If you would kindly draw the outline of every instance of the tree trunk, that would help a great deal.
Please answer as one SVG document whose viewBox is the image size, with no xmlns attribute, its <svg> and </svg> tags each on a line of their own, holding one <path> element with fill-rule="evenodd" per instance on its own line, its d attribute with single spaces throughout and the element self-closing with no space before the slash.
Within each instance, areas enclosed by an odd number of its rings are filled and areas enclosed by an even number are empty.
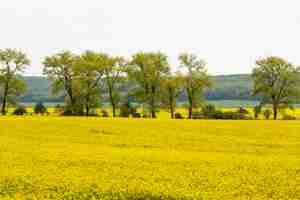
<svg viewBox="0 0 300 200">
<path fill-rule="evenodd" d="M 86 105 L 86 115 L 88 118 L 89 114 L 89 110 L 90 110 L 88 105 L 87 107 Z"/>
<path fill-rule="evenodd" d="M 2 115 L 6 115 L 6 108 L 7 100 L 9 85 L 8 87 L 8 82 L 6 82 L 5 85 L 3 98 L 1 111 Z"/>
<path fill-rule="evenodd" d="M 116 107 L 114 103 L 112 103 L 112 107 L 113 117 L 116 117 Z"/>
<path fill-rule="evenodd" d="M 156 90 L 155 86 L 152 86 L 151 89 L 151 100 L 150 105 L 151 103 L 150 108 L 151 106 L 150 110 L 151 108 L 151 118 L 156 118 L 155 105 L 155 98 Z"/>
<path fill-rule="evenodd" d="M 187 92 L 189 104 L 188 113 L 189 111 L 188 115 L 189 114 L 188 118 L 191 119 L 192 119 L 193 105 L 194 101 L 193 103 L 193 92 L 190 92 L 189 88 L 187 88 Z"/>
<path fill-rule="evenodd" d="M 192 119 L 192 106 L 191 105 L 188 109 L 189 115 L 189 117 L 187 118 Z"/>
<path fill-rule="evenodd" d="M 116 117 L 116 107 L 115 100 L 113 94 L 113 90 L 110 86 L 109 88 L 109 95 L 110 101 L 112 108 L 113 113 L 113 117 Z"/>
<path fill-rule="evenodd" d="M 174 109 L 172 105 L 171 104 L 170 110 L 171 114 L 171 118 L 174 119 Z"/>
<path fill-rule="evenodd" d="M 171 118 L 174 119 L 174 100 L 173 95 L 174 97 L 173 92 L 171 87 L 169 87 L 169 104 L 170 108 Z"/>
<path fill-rule="evenodd" d="M 90 98 L 89 93 L 86 97 L 86 116 L 88 117 L 89 116 L 90 106 L 89 107 L 90 103 Z"/>
<path fill-rule="evenodd" d="M 277 105 L 273 105 L 273 116 L 274 114 L 273 119 L 276 120 L 277 120 L 278 113 L 278 109 Z"/>
</svg>

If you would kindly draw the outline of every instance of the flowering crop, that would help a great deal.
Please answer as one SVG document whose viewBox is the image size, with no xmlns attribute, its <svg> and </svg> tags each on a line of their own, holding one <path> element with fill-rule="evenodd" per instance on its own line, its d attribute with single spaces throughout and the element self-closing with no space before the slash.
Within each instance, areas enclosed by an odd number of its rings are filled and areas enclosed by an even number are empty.
<svg viewBox="0 0 300 200">
<path fill-rule="evenodd" d="M 296 121 L 217 121 L 211 120 L 119 119 L 84 118 L 68 117 L 0 117 L 0 199 L 82 199 L 86 200 L 91 199 L 181 199 L 185 200 L 192 199 L 300 199 L 300 123 Z"/>
</svg>

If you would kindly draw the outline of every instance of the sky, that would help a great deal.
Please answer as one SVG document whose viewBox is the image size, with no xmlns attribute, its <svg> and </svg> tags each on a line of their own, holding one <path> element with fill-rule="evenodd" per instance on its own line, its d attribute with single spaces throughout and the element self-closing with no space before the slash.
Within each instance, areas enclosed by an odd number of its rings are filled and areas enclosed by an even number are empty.
<svg viewBox="0 0 300 200">
<path fill-rule="evenodd" d="M 86 50 L 93 50 L 108 53 L 112 55 L 128 57 L 139 51 L 162 51 L 168 55 L 171 65 L 174 70 L 179 66 L 178 55 L 182 52 L 194 53 L 202 59 L 206 60 L 208 72 L 213 75 L 222 74 L 251 73 L 256 59 L 268 56 L 280 56 L 295 64 L 300 64 L 300 14 L 299 10 L 300 0 L 150 0 L 78 0 L 74 1 L 68 0 L 10 0 L 1 2 L 0 9 L 0 24 L 1 28 L 0 43 L 0 48 L 15 48 L 20 49 L 27 53 L 31 60 L 31 64 L 26 71 L 26 75 L 42 75 L 42 61 L 44 57 L 68 49 L 76 53 L 80 53 Z"/>
</svg>

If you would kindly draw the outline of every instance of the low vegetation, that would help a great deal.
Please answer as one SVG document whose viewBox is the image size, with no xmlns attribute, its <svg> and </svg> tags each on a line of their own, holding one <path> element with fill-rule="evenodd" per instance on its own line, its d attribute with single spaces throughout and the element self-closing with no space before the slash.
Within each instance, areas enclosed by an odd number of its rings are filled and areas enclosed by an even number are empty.
<svg viewBox="0 0 300 200">
<path fill-rule="evenodd" d="M 296 121 L 227 121 L 167 120 L 159 119 L 155 120 L 133 119 L 110 119 L 67 117 L 0 117 L 0 199 L 75 199 L 79 200 L 100 199 L 156 200 L 161 199 L 266 199 L 298 199 L 300 194 L 299 186 L 300 170 L 299 148 L 300 144 L 299 130 L 300 124 Z"/>
</svg>

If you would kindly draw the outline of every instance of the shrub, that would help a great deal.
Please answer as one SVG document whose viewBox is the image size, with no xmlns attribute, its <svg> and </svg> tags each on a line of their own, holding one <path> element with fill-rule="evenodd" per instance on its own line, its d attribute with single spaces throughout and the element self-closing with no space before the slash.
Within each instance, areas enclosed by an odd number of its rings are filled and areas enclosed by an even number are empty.
<svg viewBox="0 0 300 200">
<path fill-rule="evenodd" d="M 200 112 L 193 112 L 192 115 L 192 119 L 203 119 L 204 117 L 202 113 Z"/>
<path fill-rule="evenodd" d="M 298 119 L 294 116 L 289 115 L 285 114 L 286 115 L 283 115 L 282 119 L 285 120 L 294 120 Z"/>
<path fill-rule="evenodd" d="M 229 112 L 216 111 L 215 115 L 215 119 L 221 119 L 236 120 L 240 120 L 251 119 L 249 118 L 244 114 L 239 112 L 227 111 Z"/>
<path fill-rule="evenodd" d="M 36 104 L 34 108 L 34 113 L 37 114 L 46 114 L 47 113 L 47 109 L 42 102 L 40 102 Z"/>
<path fill-rule="evenodd" d="M 257 119 L 258 118 L 260 113 L 261 113 L 262 109 L 262 108 L 259 104 L 257 107 L 256 105 L 253 109 L 255 119 Z"/>
<path fill-rule="evenodd" d="M 105 110 L 101 110 L 101 116 L 107 118 L 105 117 L 109 117 L 109 113 Z"/>
<path fill-rule="evenodd" d="M 136 112 L 132 114 L 132 117 L 135 118 L 141 118 L 141 114 L 137 112 Z"/>
<path fill-rule="evenodd" d="M 150 118 L 152 117 L 148 114 L 145 113 L 141 116 L 144 118 Z"/>
<path fill-rule="evenodd" d="M 99 116 L 99 115 L 96 111 L 96 109 L 92 109 L 89 113 L 89 116 Z"/>
<path fill-rule="evenodd" d="M 59 114 L 64 112 L 64 108 L 59 104 L 57 104 L 54 109 L 54 113 L 58 113 Z"/>
<path fill-rule="evenodd" d="M 244 114 L 244 115 L 248 115 L 249 113 L 250 112 L 246 109 L 242 107 L 240 107 L 237 111 L 237 113 Z"/>
<path fill-rule="evenodd" d="M 215 118 L 216 110 L 215 106 L 211 104 L 209 104 L 202 107 L 203 118 L 204 117 L 210 119 L 211 119 Z"/>
<path fill-rule="evenodd" d="M 66 105 L 67 106 L 63 107 L 63 112 L 60 114 L 63 116 L 83 116 L 85 115 L 84 110 L 82 106 L 77 106 L 73 109 L 70 107 L 72 106 Z"/>
<path fill-rule="evenodd" d="M 184 118 L 181 113 L 175 113 L 174 117 L 176 118 L 174 119 L 184 119 Z"/>
<path fill-rule="evenodd" d="M 136 108 L 132 106 L 131 106 L 129 102 L 125 102 L 127 103 L 122 104 L 120 108 L 120 117 L 130 117 L 128 116 L 132 115 L 137 112 Z"/>
<path fill-rule="evenodd" d="M 25 107 L 24 106 L 20 106 L 18 107 L 13 111 L 13 115 L 23 115 L 27 114 L 27 111 Z"/>
<path fill-rule="evenodd" d="M 130 112 L 129 108 L 127 104 L 124 104 L 120 106 L 120 117 L 129 117 L 130 113 Z"/>
<path fill-rule="evenodd" d="M 273 112 L 269 109 L 266 109 L 263 113 L 263 114 L 266 120 L 267 118 L 267 120 L 270 119 L 270 115 L 271 116 Z"/>
</svg>

